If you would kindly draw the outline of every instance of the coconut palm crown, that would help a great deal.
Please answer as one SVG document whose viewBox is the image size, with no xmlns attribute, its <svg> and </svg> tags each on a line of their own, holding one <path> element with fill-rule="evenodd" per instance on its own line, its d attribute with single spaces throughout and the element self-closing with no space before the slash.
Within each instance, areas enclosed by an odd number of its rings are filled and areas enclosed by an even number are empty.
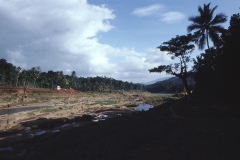
<svg viewBox="0 0 240 160">
<path fill-rule="evenodd" d="M 193 33 L 196 39 L 195 38 L 195 42 L 200 50 L 203 50 L 206 43 L 207 41 L 207 46 L 209 49 L 209 38 L 211 39 L 214 45 L 215 46 L 219 45 L 220 40 L 219 35 L 219 33 L 225 33 L 226 31 L 220 24 L 226 22 L 227 18 L 227 17 L 225 14 L 221 13 L 217 14 L 214 18 L 213 13 L 215 11 L 218 6 L 213 7 L 215 8 L 210 8 L 210 5 L 211 3 L 207 4 L 208 5 L 204 4 L 203 7 L 202 9 L 200 5 L 198 8 L 199 14 L 198 16 L 193 16 L 189 17 L 189 21 L 193 22 L 192 24 L 187 27 L 188 32 L 195 31 L 194 33 Z"/>
</svg>

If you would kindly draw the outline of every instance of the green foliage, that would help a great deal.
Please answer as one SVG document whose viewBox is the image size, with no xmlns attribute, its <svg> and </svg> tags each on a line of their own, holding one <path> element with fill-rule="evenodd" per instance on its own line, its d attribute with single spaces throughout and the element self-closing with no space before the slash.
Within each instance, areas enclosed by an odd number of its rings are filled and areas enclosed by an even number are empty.
<svg viewBox="0 0 240 160">
<path fill-rule="evenodd" d="M 99 104 L 102 106 L 103 105 L 110 105 L 117 104 L 117 102 L 115 101 L 107 100 L 105 101 L 101 101 L 90 104 L 86 104 L 86 106 L 91 106 Z"/>
<path fill-rule="evenodd" d="M 186 80 L 186 78 L 193 72 L 187 70 L 188 65 L 187 65 L 190 61 L 190 54 L 194 49 L 195 48 L 193 44 L 192 44 L 194 39 L 193 38 L 191 34 L 187 34 L 189 35 L 177 36 L 169 41 L 165 42 L 161 45 L 158 48 L 162 51 L 166 51 L 167 53 L 168 54 L 172 56 L 171 58 L 173 59 L 178 58 L 180 62 L 172 64 L 166 65 L 161 65 L 152 69 L 149 70 L 149 72 L 156 72 L 160 73 L 162 72 L 166 72 L 166 74 L 170 74 L 175 76 L 181 79 L 186 90 L 189 96 L 191 94 L 189 86 Z"/>
<path fill-rule="evenodd" d="M 144 90 L 144 86 L 139 84 L 134 84 L 129 82 L 125 82 L 120 80 L 116 80 L 112 78 L 102 77 L 96 76 L 98 77 L 86 77 L 88 78 L 81 77 L 77 77 L 75 71 L 72 72 L 71 75 L 64 75 L 62 71 L 57 71 L 55 72 L 51 70 L 47 72 L 41 72 L 40 66 L 36 67 L 33 67 L 29 70 L 22 70 L 22 73 L 20 67 L 16 67 L 9 63 L 4 59 L 0 59 L 0 84 L 4 87 L 17 87 L 15 86 L 22 87 L 22 83 L 30 83 L 30 87 L 36 87 L 53 89 L 53 85 L 60 85 L 62 89 L 67 89 L 72 88 L 76 90 L 84 91 L 105 92 L 111 93 L 115 90 L 127 90 L 125 91 L 134 90 Z"/>
<path fill-rule="evenodd" d="M 216 96 L 217 99 L 229 99 L 229 98 L 237 100 L 239 95 L 240 87 L 239 79 L 240 71 L 240 44 L 239 46 L 240 38 L 240 13 L 235 14 L 231 17 L 230 24 L 227 34 L 222 34 L 221 38 L 223 42 L 224 42 L 222 46 L 216 48 L 212 48 L 208 49 L 194 60 L 194 67 L 196 74 L 195 79 L 196 77 L 196 84 L 198 88 L 199 92 L 211 93 L 211 94 Z"/>
<path fill-rule="evenodd" d="M 59 108 L 53 107 L 46 107 L 48 108 L 43 108 L 38 111 L 42 112 L 55 112 L 59 110 Z"/>
</svg>

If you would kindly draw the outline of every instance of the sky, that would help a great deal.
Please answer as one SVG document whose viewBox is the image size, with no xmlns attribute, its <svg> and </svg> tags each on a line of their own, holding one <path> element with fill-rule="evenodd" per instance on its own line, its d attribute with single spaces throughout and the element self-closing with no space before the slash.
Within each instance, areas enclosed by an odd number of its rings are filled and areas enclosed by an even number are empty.
<svg viewBox="0 0 240 160">
<path fill-rule="evenodd" d="M 89 77 L 102 76 L 111 77 L 115 79 L 137 83 L 150 81 L 168 76 L 164 73 L 149 73 L 149 69 L 162 65 L 173 63 L 170 57 L 164 52 L 159 51 L 158 46 L 176 36 L 177 35 L 187 35 L 187 26 L 192 23 L 188 20 L 189 17 L 199 15 L 197 9 L 199 5 L 208 4 L 210 1 L 202 0 L 97 0 L 0 0 L 0 58 L 5 58 L 8 62 L 25 69 L 40 66 L 42 71 L 46 72 L 50 70 L 57 71 L 62 71 L 66 74 L 71 74 L 72 71 L 76 71 L 78 77 Z M 227 29 L 231 15 L 239 13 L 240 0 L 212 0 L 211 7 L 218 6 L 214 13 L 225 13 L 228 17 L 228 21 L 222 25 Z M 192 55 L 192 58 L 203 52 L 196 49 Z"/>
</svg>

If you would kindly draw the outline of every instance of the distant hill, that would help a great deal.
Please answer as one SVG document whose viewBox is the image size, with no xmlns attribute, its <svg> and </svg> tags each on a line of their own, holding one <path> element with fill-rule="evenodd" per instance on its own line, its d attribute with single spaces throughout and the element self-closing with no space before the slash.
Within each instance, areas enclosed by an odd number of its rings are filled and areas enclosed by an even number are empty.
<svg viewBox="0 0 240 160">
<path fill-rule="evenodd" d="M 184 91 L 184 87 L 182 83 L 181 79 L 180 79 L 177 77 L 170 77 L 170 78 L 160 81 L 157 82 L 152 84 L 146 85 L 145 88 L 147 91 L 154 93 L 173 93 L 180 92 Z M 193 88 L 194 86 L 194 81 L 193 76 L 191 76 L 188 78 L 187 79 L 189 83 L 190 88 Z"/>
<path fill-rule="evenodd" d="M 174 77 L 165 77 L 163 78 L 159 78 L 155 80 L 147 82 L 140 83 L 140 84 L 147 85 L 153 84 L 157 82 L 166 80 L 172 78 L 176 78 Z"/>
</svg>

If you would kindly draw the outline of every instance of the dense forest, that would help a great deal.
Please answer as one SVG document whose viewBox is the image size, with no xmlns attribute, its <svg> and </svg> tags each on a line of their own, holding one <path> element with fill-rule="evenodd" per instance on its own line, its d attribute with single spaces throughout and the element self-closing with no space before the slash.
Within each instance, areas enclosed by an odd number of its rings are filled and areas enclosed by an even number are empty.
<svg viewBox="0 0 240 160">
<path fill-rule="evenodd" d="M 116 80 L 112 78 L 102 77 L 96 76 L 98 77 L 86 77 L 88 78 L 81 77 L 77 77 L 75 71 L 72 71 L 71 75 L 64 75 L 62 71 L 55 71 L 55 72 L 51 70 L 47 72 L 42 72 L 40 67 L 34 67 L 28 70 L 23 70 L 19 67 L 14 66 L 13 64 L 9 63 L 4 59 L 0 59 L 0 87 L 24 87 L 41 88 L 45 88 L 54 89 L 54 86 L 57 85 L 61 86 L 61 88 L 65 88 L 67 89 L 72 88 L 76 90 L 85 91 L 106 92 L 110 92 L 114 90 L 142 90 L 144 89 L 143 85 L 130 83 L 131 82 L 125 82 L 120 80 Z"/>
<path fill-rule="evenodd" d="M 183 86 L 182 80 L 176 77 L 173 77 L 162 81 L 157 82 L 153 84 L 147 85 L 145 87 L 147 91 L 154 93 L 179 93 L 185 91 L 184 84 Z M 195 89 L 194 88 L 194 85 L 195 83 L 193 78 L 195 77 L 191 76 L 187 78 L 187 81 L 191 90 Z"/>
</svg>

